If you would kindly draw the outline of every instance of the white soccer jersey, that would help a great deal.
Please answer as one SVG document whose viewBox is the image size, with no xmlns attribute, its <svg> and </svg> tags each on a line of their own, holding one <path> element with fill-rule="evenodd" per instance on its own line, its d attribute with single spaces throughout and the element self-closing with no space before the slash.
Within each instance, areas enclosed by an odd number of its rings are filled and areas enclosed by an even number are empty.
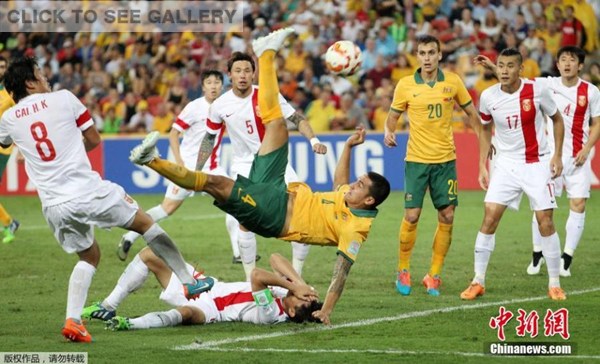
<svg viewBox="0 0 600 364">
<path fill-rule="evenodd" d="M 221 131 L 225 124 L 233 147 L 233 164 L 242 163 L 252 163 L 254 156 L 258 151 L 263 140 L 265 129 L 258 111 L 258 87 L 253 86 L 253 92 L 245 98 L 241 98 L 237 96 L 230 90 L 215 100 L 210 108 L 208 124 L 208 132 L 215 135 Z M 295 111 L 286 101 L 280 93 L 279 99 L 283 116 L 286 118 L 290 117 Z"/>
<path fill-rule="evenodd" d="M 209 112 L 210 104 L 206 101 L 205 96 L 194 100 L 187 104 L 181 112 L 172 127 L 183 133 L 183 137 L 180 147 L 180 153 L 186 167 L 194 170 L 196 164 L 199 151 L 199 147 L 206 134 L 207 128 L 207 121 Z M 225 128 L 222 128 L 218 133 L 212 153 L 203 170 L 208 173 L 218 167 L 219 163 L 221 144 Z"/>
<path fill-rule="evenodd" d="M 480 100 L 480 111 L 482 123 L 487 124 L 493 121 L 495 126 L 495 144 L 499 158 L 507 158 L 518 162 L 531 163 L 538 162 L 542 159 L 549 159 L 551 152 L 548 145 L 545 131 L 544 114 L 551 116 L 556 114 L 557 108 L 549 93 L 548 89 L 544 89 L 542 85 L 533 81 L 522 79 L 520 87 L 516 92 L 509 94 L 501 90 L 501 84 L 496 84 L 483 91 Z"/>
<path fill-rule="evenodd" d="M 25 157 L 27 174 L 37 188 L 43 206 L 55 205 L 89 193 L 101 180 L 100 176 L 92 170 L 82 139 L 82 132 L 91 127 L 94 123 L 87 109 L 70 91 L 62 90 L 54 92 L 33 94 L 24 98 L 16 105 L 4 112 L 0 125 L 0 143 L 7 144 L 14 142 Z"/>
<path fill-rule="evenodd" d="M 575 86 L 569 87 L 563 85 L 560 77 L 549 77 L 547 78 L 536 78 L 536 82 L 549 89 L 552 97 L 563 117 L 565 130 L 563 146 L 563 157 L 576 157 L 588 140 L 590 125 L 589 121 L 591 117 L 600 117 L 600 92 L 597 87 L 584 80 L 580 79 Z M 549 132 L 553 131 L 551 123 L 548 126 Z"/>
</svg>

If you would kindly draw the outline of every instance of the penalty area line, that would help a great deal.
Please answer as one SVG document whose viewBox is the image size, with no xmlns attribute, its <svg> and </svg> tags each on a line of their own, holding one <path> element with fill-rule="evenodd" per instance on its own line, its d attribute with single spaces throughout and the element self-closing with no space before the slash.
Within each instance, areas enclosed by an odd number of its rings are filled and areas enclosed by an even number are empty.
<svg viewBox="0 0 600 364">
<path fill-rule="evenodd" d="M 492 302 L 486 302 L 468 305 L 464 305 L 419 311 L 415 311 L 392 316 L 368 319 L 328 326 L 318 326 L 302 329 L 295 329 L 276 332 L 266 334 L 252 335 L 226 339 L 201 342 L 197 341 L 191 344 L 175 346 L 172 350 L 203 350 L 233 343 L 255 341 L 300 334 L 341 329 L 346 328 L 368 326 L 386 322 L 391 322 L 420 317 L 429 316 L 435 314 L 471 310 L 496 306 L 538 301 L 548 299 L 546 295 L 534 297 L 519 298 Z M 600 291 L 600 287 L 573 291 L 568 293 L 569 296 L 582 295 L 589 293 Z"/>
</svg>

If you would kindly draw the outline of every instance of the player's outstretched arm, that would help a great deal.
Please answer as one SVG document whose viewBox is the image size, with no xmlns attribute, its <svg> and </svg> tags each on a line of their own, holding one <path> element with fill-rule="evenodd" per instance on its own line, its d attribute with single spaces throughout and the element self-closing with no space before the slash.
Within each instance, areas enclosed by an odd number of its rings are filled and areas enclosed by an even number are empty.
<svg viewBox="0 0 600 364">
<path fill-rule="evenodd" d="M 251 287 L 253 292 L 259 292 L 268 288 L 268 286 L 278 286 L 287 289 L 295 296 L 299 299 L 306 301 L 314 301 L 318 300 L 318 294 L 314 289 L 303 282 L 292 282 L 272 272 L 269 272 L 260 268 L 254 268 L 251 274 Z"/>
<path fill-rule="evenodd" d="M 91 151 L 92 150 L 101 143 L 101 138 L 99 133 L 95 126 L 92 125 L 84 131 L 83 132 L 83 140 L 86 151 L 87 152 Z"/>
<path fill-rule="evenodd" d="M 297 126 L 298 130 L 306 139 L 310 141 L 313 151 L 318 154 L 326 154 L 327 150 L 327 147 L 319 141 L 309 123 L 303 115 L 298 112 L 294 112 L 287 120 Z"/>
<path fill-rule="evenodd" d="M 356 127 L 355 133 L 350 136 L 347 140 L 344 147 L 343 151 L 339 159 L 334 175 L 334 189 L 337 190 L 339 186 L 344 185 L 349 183 L 351 151 L 352 148 L 363 143 L 365 139 L 366 132 L 363 126 Z"/>
<path fill-rule="evenodd" d="M 313 317 L 318 318 L 323 324 L 330 325 L 330 316 L 343 291 L 344 287 L 352 265 L 353 264 L 340 254 L 338 254 L 337 260 L 335 265 L 331 284 L 328 290 L 323 306 L 320 310 L 313 312 Z"/>
<path fill-rule="evenodd" d="M 277 253 L 275 253 L 270 256 L 269 262 L 274 273 L 278 274 L 284 278 L 289 280 L 295 283 L 298 282 L 304 284 L 306 283 L 294 269 L 291 263 L 285 258 Z"/>
<path fill-rule="evenodd" d="M 198 171 L 202 170 L 206 162 L 210 156 L 212 152 L 214 147 L 214 143 L 216 136 L 207 132 L 203 139 L 199 148 L 198 161 L 197 159 L 196 170 Z"/>
</svg>

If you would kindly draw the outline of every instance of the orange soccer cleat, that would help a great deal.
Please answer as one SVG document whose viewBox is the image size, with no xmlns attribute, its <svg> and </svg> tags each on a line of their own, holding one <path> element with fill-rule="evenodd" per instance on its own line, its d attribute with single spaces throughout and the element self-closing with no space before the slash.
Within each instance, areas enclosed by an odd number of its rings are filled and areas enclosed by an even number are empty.
<svg viewBox="0 0 600 364">
<path fill-rule="evenodd" d="M 75 342 L 80 342 L 89 343 L 93 341 L 91 336 L 83 324 L 69 317 L 66 321 L 64 326 L 62 330 L 62 335 L 70 341 Z"/>
<path fill-rule="evenodd" d="M 464 300 L 473 300 L 480 296 L 484 295 L 485 291 L 485 287 L 478 283 L 471 283 L 468 288 L 461 293 L 460 297 Z"/>
</svg>

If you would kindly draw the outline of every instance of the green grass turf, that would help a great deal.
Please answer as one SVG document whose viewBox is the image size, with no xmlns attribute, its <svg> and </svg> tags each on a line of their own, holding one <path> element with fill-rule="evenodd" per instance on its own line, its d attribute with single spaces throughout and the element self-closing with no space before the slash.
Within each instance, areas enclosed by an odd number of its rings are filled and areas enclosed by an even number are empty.
<svg viewBox="0 0 600 364">
<path fill-rule="evenodd" d="M 333 330 L 323 330 L 324 326 L 286 324 L 270 326 L 231 323 L 125 332 L 106 332 L 102 323 L 94 321 L 87 326 L 96 341 L 90 345 L 66 343 L 60 334 L 64 318 L 68 280 L 77 256 L 65 254 L 54 239 L 42 216 L 39 200 L 35 197 L 2 197 L 2 203 L 22 224 L 16 241 L 9 245 L 0 244 L 0 352 L 15 351 L 40 352 L 87 351 L 90 363 L 164 363 L 185 361 L 262 363 L 267 362 L 433 362 L 532 361 L 533 357 L 505 358 L 483 356 L 485 343 L 497 342 L 496 331 L 488 327 L 489 318 L 498 315 L 499 302 L 513 299 L 518 301 L 504 305 L 516 315 L 505 328 L 508 341 L 571 343 L 576 345 L 577 355 L 588 357 L 568 361 L 573 362 L 600 358 L 600 348 L 593 343 L 600 330 L 599 307 L 600 291 L 571 295 L 564 303 L 555 303 L 546 298 L 547 277 L 545 265 L 540 276 L 530 277 L 524 273 L 531 257 L 530 228 L 531 215 L 525 198 L 520 212 L 507 211 L 497 233 L 496 246 L 488 271 L 486 295 L 475 302 L 462 302 L 458 296 L 472 278 L 474 240 L 483 215 L 482 192 L 462 192 L 456 216 L 452 245 L 443 273 L 442 296 L 428 297 L 419 282 L 429 268 L 432 236 L 435 230 L 436 214 L 428 199 L 418 229 L 418 238 L 412 259 L 413 293 L 407 297 L 398 296 L 394 287 L 397 258 L 397 237 L 403 206 L 401 193 L 394 193 L 382 207 L 373 229 L 352 270 L 343 295 L 332 316 Z M 186 260 L 205 269 L 207 273 L 228 281 L 243 280 L 242 266 L 231 264 L 231 251 L 221 211 L 212 206 L 210 198 L 197 196 L 186 202 L 176 214 L 161 224 L 179 245 Z M 595 191 L 587 209 L 587 225 L 571 269 L 573 277 L 561 280 L 567 293 L 600 287 L 596 265 L 600 240 L 600 192 Z M 88 303 L 105 298 L 127 265 L 116 258 L 115 251 L 122 229 L 95 233 L 104 254 L 88 295 Z M 335 259 L 335 247 L 311 247 L 304 271 L 304 278 L 325 297 Z M 119 309 L 120 315 L 135 316 L 169 307 L 157 299 L 160 290 L 157 281 L 151 278 L 142 289 L 130 296 Z M 544 337 L 543 318 L 547 309 L 564 308 L 568 308 L 570 339 L 566 341 L 559 337 Z M 538 337 L 518 338 L 515 332 L 518 308 L 529 311 L 536 310 L 540 317 Z M 267 267 L 269 253 L 277 252 L 291 258 L 291 246 L 285 242 L 260 238 L 258 250 L 263 257 L 258 266 Z M 174 347 L 199 341 L 204 342 L 248 337 L 253 334 L 260 338 L 216 346 L 212 351 L 173 351 Z M 568 213 L 566 198 L 561 198 L 555 220 L 564 246 L 564 226 Z M 142 207 L 149 208 L 163 200 L 160 195 L 135 196 Z M 451 308 L 450 312 L 434 312 L 418 317 L 410 313 Z M 140 239 L 131 251 L 137 251 L 145 245 Z M 544 358 L 544 362 L 556 362 L 565 360 Z M 365 320 L 386 318 L 393 319 L 371 322 Z M 334 325 L 359 323 L 340 328 Z M 526 302 L 531 296 L 541 299 Z M 476 356 L 460 355 L 456 353 L 471 353 Z"/>
</svg>

